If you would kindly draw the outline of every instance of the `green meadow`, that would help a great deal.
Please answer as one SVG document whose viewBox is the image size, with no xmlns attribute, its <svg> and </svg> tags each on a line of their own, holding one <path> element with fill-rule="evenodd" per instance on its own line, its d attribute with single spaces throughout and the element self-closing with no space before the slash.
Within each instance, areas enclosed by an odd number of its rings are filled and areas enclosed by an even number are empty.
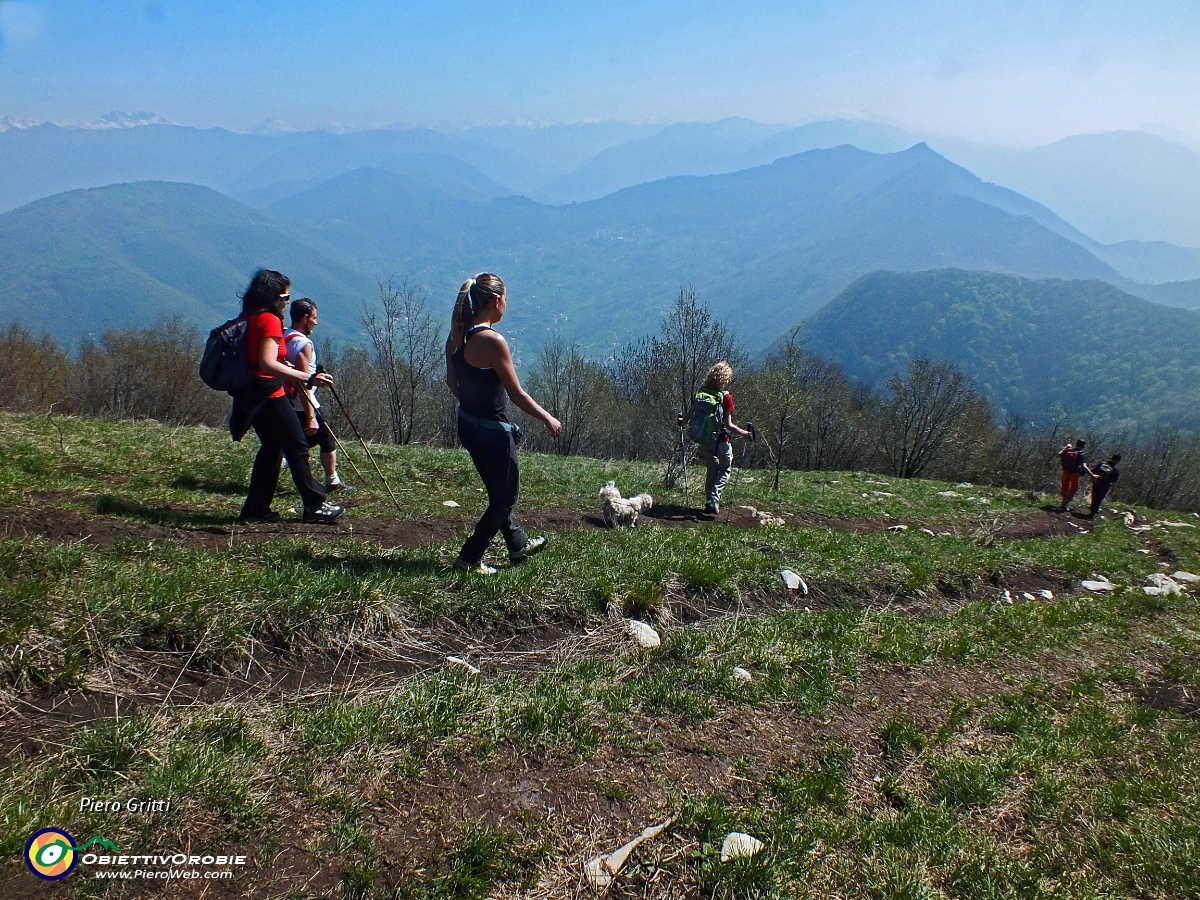
<svg viewBox="0 0 1200 900">
<path fill-rule="evenodd" d="M 132 852 L 244 852 L 251 862 L 221 886 L 175 883 L 167 896 L 318 898 L 588 897 L 584 863 L 670 818 L 670 827 L 636 849 L 606 894 L 613 897 L 816 898 L 1200 898 L 1200 609 L 1193 595 L 1146 595 L 1147 575 L 1200 570 L 1200 517 L 1125 506 L 1094 521 L 1050 514 L 1056 496 L 846 472 L 785 472 L 776 493 L 767 472 L 744 472 L 733 505 L 713 522 L 683 515 L 683 485 L 664 486 L 662 465 L 523 454 L 520 519 L 551 533 L 549 550 L 511 568 L 495 542 L 492 578 L 455 573 L 457 549 L 486 501 L 466 453 L 421 447 L 372 447 L 398 501 L 341 465 L 360 488 L 337 528 L 302 527 L 286 472 L 275 501 L 282 525 L 236 525 L 256 441 L 233 445 L 224 431 L 0 413 L 0 842 L 0 895 L 130 898 L 168 889 L 89 877 L 83 865 L 59 883 L 39 882 L 22 861 L 26 840 L 42 827 L 61 826 L 81 842 L 94 834 Z M 649 490 L 656 508 L 636 529 L 599 528 L 597 490 L 611 478 L 627 494 Z M 81 800 L 170 799 L 170 810 L 133 814 L 81 810 Z M 720 861 L 723 838 L 733 830 L 755 835 L 765 846 L 750 859 Z M 630 618 L 652 624 L 662 645 L 642 650 L 627 635 Z M 778 573 L 785 566 L 805 578 L 808 594 L 787 591 Z M 1079 584 L 1095 574 L 1112 580 L 1115 590 L 1093 595 Z M 785 521 L 757 527 L 747 505 Z M 374 474 L 358 447 L 347 449 L 364 476 Z"/>
</svg>

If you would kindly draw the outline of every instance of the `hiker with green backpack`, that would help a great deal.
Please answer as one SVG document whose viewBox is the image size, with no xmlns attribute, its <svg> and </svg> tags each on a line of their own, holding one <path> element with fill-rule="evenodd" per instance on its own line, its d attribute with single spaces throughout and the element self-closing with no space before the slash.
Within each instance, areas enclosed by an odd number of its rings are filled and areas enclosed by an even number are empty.
<svg viewBox="0 0 1200 900">
<path fill-rule="evenodd" d="M 733 379 L 733 369 L 727 361 L 722 360 L 711 367 L 688 412 L 679 418 L 679 426 L 686 426 L 690 438 L 699 445 L 707 470 L 704 511 L 713 515 L 719 514 L 720 493 L 729 480 L 733 459 L 731 435 L 754 440 L 753 432 L 742 428 L 733 423 L 731 415 L 736 406 L 728 389 Z"/>
</svg>

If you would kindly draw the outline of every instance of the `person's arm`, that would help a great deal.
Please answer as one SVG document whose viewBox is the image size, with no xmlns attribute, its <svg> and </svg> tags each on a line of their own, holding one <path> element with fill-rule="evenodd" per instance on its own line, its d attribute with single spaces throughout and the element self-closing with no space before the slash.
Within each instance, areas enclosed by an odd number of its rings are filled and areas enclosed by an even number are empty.
<svg viewBox="0 0 1200 900">
<path fill-rule="evenodd" d="M 305 421 L 303 427 L 304 432 L 310 436 L 319 432 L 319 426 L 316 416 L 316 402 L 305 402 Z M 310 371 L 313 357 L 313 347 L 311 341 L 308 341 L 297 355 L 297 370 L 306 373 Z M 302 390 L 307 401 L 314 400 L 307 385 Z"/>
<path fill-rule="evenodd" d="M 332 386 L 333 382 L 332 376 L 327 373 L 320 373 L 309 377 L 307 373 L 279 361 L 278 356 L 279 343 L 278 339 L 271 337 L 263 337 L 260 344 L 259 365 L 259 371 L 266 375 L 310 386 L 318 385 L 327 386 Z"/>
<path fill-rule="evenodd" d="M 456 400 L 461 400 L 459 390 L 457 375 L 454 368 L 452 358 L 453 354 L 458 348 L 452 345 L 451 339 L 448 337 L 445 350 L 446 364 L 446 382 L 449 389 Z"/>
<path fill-rule="evenodd" d="M 538 404 L 521 386 L 512 361 L 510 350 L 504 338 L 492 330 L 474 338 L 477 342 L 483 337 L 487 359 L 511 399 L 520 409 L 543 422 L 552 435 L 558 436 L 562 429 L 561 422 Z"/>
<path fill-rule="evenodd" d="M 749 438 L 751 433 L 733 423 L 732 418 L 732 410 L 725 410 L 724 415 L 724 428 L 728 431 L 743 438 Z"/>
</svg>

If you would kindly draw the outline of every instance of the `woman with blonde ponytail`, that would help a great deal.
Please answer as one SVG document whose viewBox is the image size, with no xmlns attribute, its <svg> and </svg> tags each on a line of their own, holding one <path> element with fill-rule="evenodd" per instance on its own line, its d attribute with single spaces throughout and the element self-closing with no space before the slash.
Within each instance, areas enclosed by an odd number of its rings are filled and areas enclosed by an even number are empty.
<svg viewBox="0 0 1200 900">
<path fill-rule="evenodd" d="M 496 569 L 483 563 L 483 556 L 498 531 L 503 534 L 511 563 L 518 563 L 547 546 L 547 536 L 530 539 L 511 516 L 519 495 L 517 444 L 520 433 L 506 416 L 508 398 L 528 414 L 542 421 L 553 435 L 560 433 L 562 425 L 521 388 L 506 340 L 494 329 L 506 310 L 506 291 L 500 278 L 490 273 L 481 273 L 463 283 L 455 303 L 446 350 L 448 388 L 458 400 L 458 435 L 473 461 L 487 490 L 489 505 L 460 552 L 455 567 L 478 574 L 494 574 Z"/>
</svg>

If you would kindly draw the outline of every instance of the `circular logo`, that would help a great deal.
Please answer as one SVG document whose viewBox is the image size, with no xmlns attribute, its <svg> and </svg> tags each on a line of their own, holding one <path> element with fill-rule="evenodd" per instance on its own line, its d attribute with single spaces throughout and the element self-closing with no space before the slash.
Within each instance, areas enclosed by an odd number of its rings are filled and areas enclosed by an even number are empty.
<svg viewBox="0 0 1200 900">
<path fill-rule="evenodd" d="M 30 871 L 39 877 L 48 880 L 58 880 L 70 873 L 77 863 L 77 857 L 75 841 L 69 833 L 57 828 L 46 828 L 34 834 L 26 844 L 25 859 Z"/>
</svg>

